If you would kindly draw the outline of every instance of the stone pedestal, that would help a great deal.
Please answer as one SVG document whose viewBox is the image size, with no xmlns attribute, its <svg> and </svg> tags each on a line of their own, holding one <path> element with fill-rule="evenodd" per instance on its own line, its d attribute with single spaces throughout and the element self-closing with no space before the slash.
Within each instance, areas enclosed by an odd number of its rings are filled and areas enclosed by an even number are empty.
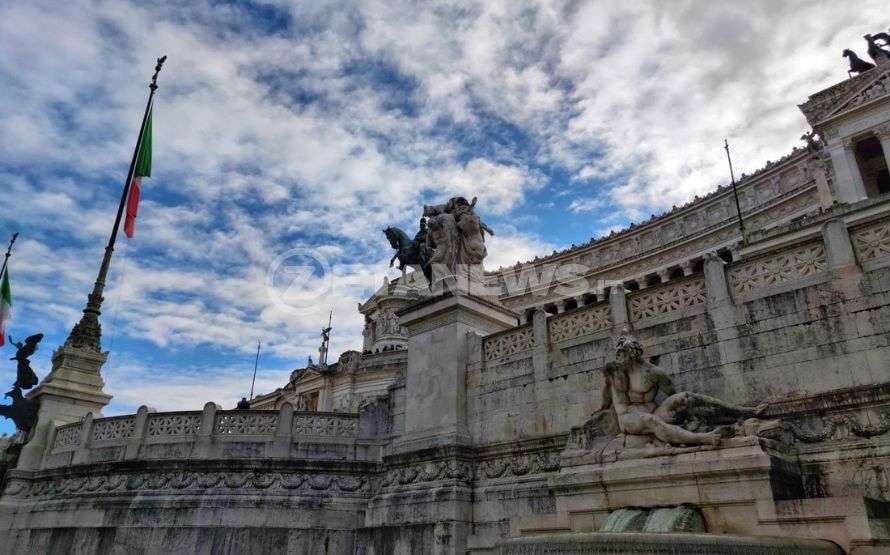
<svg viewBox="0 0 890 555">
<path fill-rule="evenodd" d="M 876 519 L 865 498 L 805 498 L 798 464 L 794 455 L 786 453 L 781 443 L 759 437 L 740 437 L 726 440 L 718 447 L 658 447 L 647 445 L 609 452 L 563 455 L 560 473 L 547 481 L 556 498 L 557 522 L 544 526 L 533 518 L 519 525 L 519 532 L 536 533 L 548 529 L 570 532 L 600 532 L 610 512 L 620 509 L 690 506 L 701 510 L 708 534 L 727 534 L 752 537 L 816 538 L 833 542 L 847 550 L 856 545 L 867 545 L 885 541 L 881 518 Z"/>
<path fill-rule="evenodd" d="M 448 294 L 420 302 L 399 312 L 400 325 L 407 327 L 409 335 L 406 377 L 406 394 L 405 433 L 394 449 L 400 452 L 446 445 L 469 445 L 470 439 L 466 419 L 466 370 L 468 359 L 467 334 L 486 335 L 518 325 L 518 315 L 502 306 L 481 298 L 457 294 Z"/>
<path fill-rule="evenodd" d="M 23 448 L 16 468 L 20 470 L 31 470 L 39 467 L 53 428 L 83 419 L 86 415 L 91 413 L 97 417 L 101 416 L 101 409 L 108 405 L 112 397 L 103 391 L 104 381 L 101 376 L 100 371 L 109 354 L 65 344 L 54 352 L 52 359 L 53 366 L 51 371 L 44 380 L 27 395 L 28 399 L 40 401 L 37 423 L 31 439 Z"/>
</svg>

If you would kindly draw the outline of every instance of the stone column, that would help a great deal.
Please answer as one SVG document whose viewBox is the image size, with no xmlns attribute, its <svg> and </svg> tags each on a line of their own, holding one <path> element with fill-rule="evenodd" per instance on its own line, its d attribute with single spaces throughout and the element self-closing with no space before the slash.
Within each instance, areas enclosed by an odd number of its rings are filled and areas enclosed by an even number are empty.
<svg viewBox="0 0 890 555">
<path fill-rule="evenodd" d="M 667 283 L 670 279 L 670 274 L 669 270 L 666 268 L 659 271 L 658 274 L 661 283 Z"/>
<path fill-rule="evenodd" d="M 318 410 L 324 412 L 328 412 L 332 411 L 333 393 L 333 377 L 329 370 L 327 370 L 323 378 L 323 393 Z"/>
<path fill-rule="evenodd" d="M 124 459 L 127 460 L 136 459 L 143 443 L 146 432 L 148 412 L 148 408 L 143 404 L 138 409 L 135 417 L 132 436 L 128 440 L 125 450 Z"/>
<path fill-rule="evenodd" d="M 846 148 L 845 144 L 838 140 L 834 140 L 827 146 L 834 170 L 835 189 L 839 202 L 850 203 L 866 198 L 864 187 L 853 153 Z"/>
<path fill-rule="evenodd" d="M 580 295 L 574 298 L 576 302 L 578 308 L 580 308 L 584 307 L 586 303 L 585 301 L 585 297 L 584 295 Z"/>
<path fill-rule="evenodd" d="M 610 304 L 613 322 L 614 327 L 619 330 L 628 324 L 629 322 L 626 297 L 627 291 L 622 285 L 616 285 L 611 288 L 610 293 Z"/>
<path fill-rule="evenodd" d="M 704 263 L 704 274 L 708 303 L 714 305 L 724 304 L 730 302 L 730 298 L 727 280 L 725 270 L 725 262 L 718 256 L 714 253 L 710 253 L 705 256 Z"/>
<path fill-rule="evenodd" d="M 280 408 L 271 451 L 267 456 L 278 457 L 287 457 L 290 452 L 290 446 L 292 437 L 294 408 L 292 403 L 286 402 Z"/>
<path fill-rule="evenodd" d="M 215 435 L 216 423 L 216 416 L 217 408 L 215 402 L 207 402 L 203 408 L 200 427 L 198 431 L 193 453 L 193 457 L 199 459 L 206 459 L 211 457 L 211 451 L 213 448 L 212 436 Z"/>
<path fill-rule="evenodd" d="M 532 359 L 536 382 L 542 382 L 549 378 L 550 360 L 549 328 L 547 318 L 547 313 L 540 309 L 535 311 L 532 319 L 535 342 L 535 347 L 532 354 Z"/>
<path fill-rule="evenodd" d="M 686 261 L 679 264 L 682 270 L 684 276 L 688 276 L 692 274 L 693 273 L 693 269 L 692 262 L 690 261 Z"/>
<path fill-rule="evenodd" d="M 844 221 L 837 219 L 830 219 L 822 227 L 822 234 L 829 266 L 833 270 L 841 269 L 855 266 L 856 260 L 846 225 Z"/>
<path fill-rule="evenodd" d="M 638 278 L 635 281 L 639 288 L 639 290 L 642 290 L 648 287 L 647 282 L 646 276 L 642 276 L 644 277 Z"/>
<path fill-rule="evenodd" d="M 888 169 L 890 169 L 890 125 L 884 125 L 875 129 L 875 133 L 881 144 Z"/>
</svg>

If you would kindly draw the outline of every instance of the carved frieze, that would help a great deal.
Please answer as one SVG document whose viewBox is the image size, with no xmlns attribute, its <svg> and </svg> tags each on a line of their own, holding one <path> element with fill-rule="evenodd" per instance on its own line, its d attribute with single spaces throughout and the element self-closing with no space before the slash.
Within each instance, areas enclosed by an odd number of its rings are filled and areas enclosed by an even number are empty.
<svg viewBox="0 0 890 555">
<path fill-rule="evenodd" d="M 147 422 L 147 435 L 151 437 L 174 436 L 185 436 L 197 434 L 200 428 L 201 420 L 201 415 L 197 414 L 161 414 L 157 415 L 149 415 Z"/>
<path fill-rule="evenodd" d="M 293 420 L 293 434 L 299 436 L 319 436 L 350 437 L 356 434 L 357 419 L 353 417 L 345 417 L 329 415 L 313 415 L 295 414 Z"/>
<path fill-rule="evenodd" d="M 484 352 L 485 360 L 493 360 L 530 350 L 534 347 L 534 332 L 532 326 L 525 326 L 506 333 L 502 333 L 486 337 L 484 340 Z"/>
<path fill-rule="evenodd" d="M 591 334 L 612 328 L 611 306 L 607 303 L 596 304 L 581 309 L 550 318 L 548 322 L 550 341 L 556 343 Z"/>
<path fill-rule="evenodd" d="M 118 473 L 71 477 L 56 477 L 32 481 L 18 479 L 10 480 L 3 495 L 19 497 L 69 497 L 109 492 L 144 492 L 173 493 L 177 491 L 208 493 L 224 493 L 228 490 L 269 490 L 283 492 L 298 490 L 350 493 L 365 493 L 371 491 L 371 481 L 366 475 L 341 475 L 322 473 L 300 472 L 295 473 L 258 471 L 228 472 L 175 471 L 171 472 L 156 472 Z"/>
<path fill-rule="evenodd" d="M 102 441 L 128 438 L 132 436 L 135 416 L 125 416 L 99 419 L 93 422 L 91 437 L 91 441 Z"/>
<path fill-rule="evenodd" d="M 890 255 L 890 221 L 884 221 L 867 227 L 862 229 L 855 230 L 852 234 L 853 244 L 859 261 L 862 262 L 884 257 Z"/>
<path fill-rule="evenodd" d="M 68 446 L 77 444 L 79 439 L 82 428 L 82 422 L 77 422 L 57 428 L 52 450 L 60 449 Z"/>
<path fill-rule="evenodd" d="M 662 286 L 634 294 L 630 299 L 631 318 L 636 321 L 667 314 L 678 310 L 706 303 L 706 291 L 704 277 L 698 277 L 673 284 L 669 283 Z"/>
<path fill-rule="evenodd" d="M 274 433 L 278 420 L 278 414 L 254 414 L 245 412 L 243 413 L 225 413 L 217 414 L 215 425 L 217 434 L 226 435 L 270 435 Z"/>
<path fill-rule="evenodd" d="M 803 443 L 820 443 L 828 441 L 836 441 L 855 437 L 867 439 L 885 435 L 890 431 L 890 408 L 877 413 L 876 418 L 867 418 L 863 419 L 861 415 L 854 413 L 846 413 L 789 421 L 785 421 L 784 425 L 796 441 Z"/>
<path fill-rule="evenodd" d="M 559 471 L 560 467 L 560 457 L 557 451 L 526 454 L 520 454 L 484 460 L 478 463 L 476 479 L 494 479 L 506 476 L 520 476 Z"/>
<path fill-rule="evenodd" d="M 731 268 L 729 274 L 733 292 L 738 295 L 761 288 L 773 286 L 811 276 L 825 271 L 827 266 L 824 244 L 817 242 L 786 250 L 771 256 L 762 257 Z"/>
<path fill-rule="evenodd" d="M 452 460 L 438 460 L 411 464 L 390 469 L 384 472 L 378 483 L 378 488 L 385 488 L 402 485 L 443 480 L 456 480 L 468 483 L 472 481 L 474 476 L 472 465 L 467 462 Z"/>
</svg>

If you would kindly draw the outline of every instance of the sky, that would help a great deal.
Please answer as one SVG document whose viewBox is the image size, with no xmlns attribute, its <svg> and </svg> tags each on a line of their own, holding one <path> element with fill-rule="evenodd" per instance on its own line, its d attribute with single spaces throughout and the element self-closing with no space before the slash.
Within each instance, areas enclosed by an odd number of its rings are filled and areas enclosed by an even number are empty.
<svg viewBox="0 0 890 555">
<path fill-rule="evenodd" d="M 50 357 L 79 318 L 101 262 L 135 143 L 156 57 L 167 55 L 154 105 L 152 177 L 144 180 L 135 237 L 117 242 L 102 313 L 106 391 L 114 397 L 105 415 L 130 413 L 143 404 L 158 410 L 198 410 L 209 400 L 229 407 L 249 392 L 257 341 L 263 341 L 255 390 L 262 394 L 285 384 L 290 372 L 318 353 L 319 332 L 332 310 L 331 353 L 361 348 L 362 319 L 356 305 L 399 270 L 387 268 L 392 252 L 381 230 L 394 225 L 413 235 L 423 207 L 457 195 L 478 196 L 477 211 L 497 234 L 488 240 L 488 270 L 587 242 L 707 193 L 729 180 L 722 140 L 730 139 L 736 172 L 750 173 L 790 152 L 808 126 L 796 106 L 818 91 L 848 77 L 841 51 L 849 46 L 865 58 L 863 33 L 886 30 L 884 2 L 788 1 L 467 1 L 159 2 L 39 1 L 0 3 L 0 243 L 19 231 L 10 264 L 14 313 L 7 330 L 17 340 L 37 332 L 46 334 L 32 365 L 42 379 L 51 367 Z M 15 380 L 14 362 L 0 364 L 0 382 Z"/>
</svg>

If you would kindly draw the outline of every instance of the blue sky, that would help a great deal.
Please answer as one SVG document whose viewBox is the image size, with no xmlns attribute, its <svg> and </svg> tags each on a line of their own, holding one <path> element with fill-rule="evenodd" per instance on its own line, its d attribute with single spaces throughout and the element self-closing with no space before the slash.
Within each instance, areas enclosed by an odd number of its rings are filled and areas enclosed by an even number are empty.
<svg viewBox="0 0 890 555">
<path fill-rule="evenodd" d="M 314 352 L 329 309 L 334 311 L 333 353 L 361 346 L 361 318 L 355 306 L 389 275 L 390 250 L 380 230 L 390 224 L 414 232 L 423 205 L 459 194 L 479 197 L 478 211 L 498 234 L 489 241 L 489 270 L 583 242 L 708 192 L 727 180 L 722 138 L 731 139 L 737 172 L 750 172 L 789 152 L 807 126 L 795 106 L 810 94 L 847 77 L 841 50 L 850 46 L 864 56 L 862 34 L 884 30 L 883 2 L 676 2 L 409 2 L 395 0 L 342 2 L 6 2 L 0 10 L 0 237 L 21 233 L 11 264 L 15 315 L 8 329 L 16 339 L 40 331 L 46 335 L 33 366 L 41 378 L 49 371 L 51 354 L 79 317 L 99 265 L 133 147 L 156 56 L 167 55 L 155 107 L 153 176 L 145 181 L 135 239 L 119 241 L 103 311 L 104 348 L 113 351 L 104 372 L 113 401 L 105 414 L 132 412 L 142 403 L 161 410 L 198 409 L 209 399 L 229 406 L 248 391 L 257 339 L 264 341 L 257 391 L 270 391 Z M 349 285 L 330 289 L 299 315 L 274 302 L 266 286 L 267 270 L 279 255 L 295 247 L 330 262 Z M 14 381 L 13 363 L 2 374 Z"/>
</svg>

